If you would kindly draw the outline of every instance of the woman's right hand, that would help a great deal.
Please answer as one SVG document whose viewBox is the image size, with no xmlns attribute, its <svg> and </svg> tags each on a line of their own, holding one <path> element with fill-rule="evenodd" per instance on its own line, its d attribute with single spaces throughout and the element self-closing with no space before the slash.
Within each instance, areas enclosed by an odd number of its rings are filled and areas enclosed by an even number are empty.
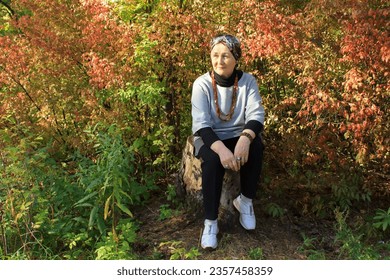
<svg viewBox="0 0 390 280">
<path fill-rule="evenodd" d="M 241 166 L 239 162 L 236 159 L 233 153 L 224 145 L 222 141 L 216 141 L 211 145 L 211 149 L 218 154 L 222 165 L 225 169 L 230 169 L 234 171 L 239 171 Z"/>
</svg>

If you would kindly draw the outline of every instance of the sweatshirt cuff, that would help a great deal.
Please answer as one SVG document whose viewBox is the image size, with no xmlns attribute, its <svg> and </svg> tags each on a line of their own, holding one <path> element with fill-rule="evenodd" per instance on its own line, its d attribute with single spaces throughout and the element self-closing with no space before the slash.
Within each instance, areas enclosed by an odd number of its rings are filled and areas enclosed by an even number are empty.
<svg viewBox="0 0 390 280">
<path fill-rule="evenodd" d="M 256 136 L 263 131 L 263 124 L 260 122 L 255 120 L 251 120 L 247 122 L 244 128 L 244 129 L 248 129 L 252 130 L 255 134 Z"/>
<path fill-rule="evenodd" d="M 211 147 L 212 144 L 217 141 L 220 140 L 219 138 L 212 129 L 213 128 L 207 127 L 206 127 L 199 130 L 195 133 L 196 136 L 200 136 L 206 146 Z"/>
</svg>

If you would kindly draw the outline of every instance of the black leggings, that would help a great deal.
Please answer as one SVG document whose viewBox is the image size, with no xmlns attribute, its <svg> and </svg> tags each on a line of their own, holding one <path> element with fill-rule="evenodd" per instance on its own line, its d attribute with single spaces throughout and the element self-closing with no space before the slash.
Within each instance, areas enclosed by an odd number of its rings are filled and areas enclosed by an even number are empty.
<svg viewBox="0 0 390 280">
<path fill-rule="evenodd" d="M 225 169 L 222 165 L 218 155 L 208 147 L 204 145 L 201 148 L 198 155 L 202 160 L 201 169 L 202 167 L 202 185 L 203 201 L 205 213 L 205 219 L 214 220 L 218 218 L 218 212 L 222 190 L 223 178 L 225 173 Z M 240 172 L 241 193 L 248 198 L 255 198 L 259 178 L 261 172 L 264 146 L 261 141 L 260 137 L 256 137 L 250 145 L 249 155 L 247 163 L 241 167 Z M 229 148 L 233 153 L 239 137 L 225 140 L 223 142 L 227 148 Z"/>
</svg>

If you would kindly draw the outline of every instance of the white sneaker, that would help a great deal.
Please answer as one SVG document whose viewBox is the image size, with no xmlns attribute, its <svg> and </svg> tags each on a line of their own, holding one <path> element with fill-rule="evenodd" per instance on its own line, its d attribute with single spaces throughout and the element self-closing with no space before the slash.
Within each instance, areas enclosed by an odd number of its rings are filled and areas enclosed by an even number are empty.
<svg viewBox="0 0 390 280">
<path fill-rule="evenodd" d="M 205 226 L 203 232 L 201 241 L 201 245 L 203 249 L 212 248 L 210 249 L 215 249 L 217 246 L 217 235 L 219 231 L 217 221 L 215 220 L 216 221 L 205 220 L 204 225 Z"/>
<path fill-rule="evenodd" d="M 255 229 L 256 225 L 256 221 L 254 213 L 253 206 L 252 202 L 248 203 L 243 201 L 243 200 L 240 195 L 235 199 L 233 200 L 233 204 L 235 207 L 240 213 L 240 219 L 239 219 L 242 226 L 247 230 L 251 230 Z"/>
</svg>

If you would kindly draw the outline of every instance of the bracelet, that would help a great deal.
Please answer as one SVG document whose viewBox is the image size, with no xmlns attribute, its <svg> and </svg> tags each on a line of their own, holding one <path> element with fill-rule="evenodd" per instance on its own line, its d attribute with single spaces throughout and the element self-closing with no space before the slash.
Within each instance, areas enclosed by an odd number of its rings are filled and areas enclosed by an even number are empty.
<svg viewBox="0 0 390 280">
<path fill-rule="evenodd" d="M 252 135 L 246 132 L 243 132 L 239 135 L 242 136 L 246 136 L 250 141 L 251 143 L 253 141 L 253 137 L 251 136 Z"/>
</svg>

